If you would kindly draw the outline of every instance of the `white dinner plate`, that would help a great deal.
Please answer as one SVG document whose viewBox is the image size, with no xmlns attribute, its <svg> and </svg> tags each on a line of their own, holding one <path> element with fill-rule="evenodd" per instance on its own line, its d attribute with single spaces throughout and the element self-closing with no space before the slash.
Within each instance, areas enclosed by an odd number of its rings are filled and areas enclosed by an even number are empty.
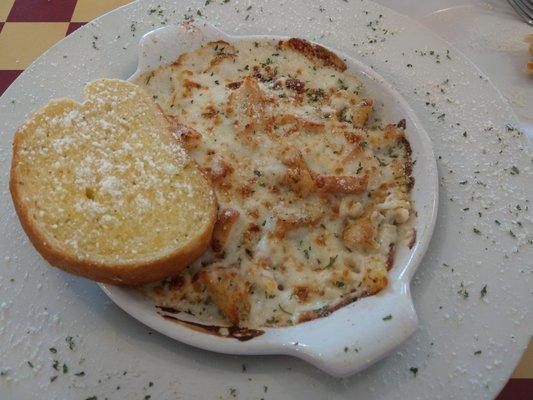
<svg viewBox="0 0 533 400">
<path fill-rule="evenodd" d="M 532 230 L 529 200 L 532 196 L 530 148 L 526 140 L 516 128 L 516 121 L 506 102 L 474 65 L 445 42 L 410 19 L 370 2 L 350 0 L 318 3 L 275 1 L 268 2 L 212 1 L 207 7 L 204 0 L 196 2 L 138 2 L 106 15 L 64 39 L 25 71 L 0 99 L 1 127 L 1 190 L 0 355 L 0 399 L 39 398 L 134 398 L 233 399 L 263 398 L 342 399 L 365 398 L 458 398 L 483 399 L 495 396 L 511 374 L 533 330 L 531 314 Z M 440 175 L 440 204 L 435 232 L 426 255 L 412 281 L 411 290 L 420 328 L 395 353 L 349 379 L 333 378 L 297 358 L 280 356 L 228 356 L 196 349 L 153 332 L 112 304 L 96 284 L 48 267 L 22 233 L 7 190 L 12 134 L 28 113 L 55 97 L 68 96 L 81 100 L 83 83 L 101 77 L 127 78 L 136 70 L 138 42 L 143 33 L 196 12 L 231 34 L 259 34 L 304 37 L 334 48 L 373 68 L 406 99 L 432 140 Z M 331 330 L 332 337 L 338 334 L 341 326 Z"/>
</svg>

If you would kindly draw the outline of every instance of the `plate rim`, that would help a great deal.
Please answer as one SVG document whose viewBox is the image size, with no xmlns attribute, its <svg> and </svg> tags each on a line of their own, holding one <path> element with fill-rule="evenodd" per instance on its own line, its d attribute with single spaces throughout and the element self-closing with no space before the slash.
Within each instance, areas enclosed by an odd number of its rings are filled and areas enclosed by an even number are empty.
<svg viewBox="0 0 533 400">
<path fill-rule="evenodd" d="M 138 18 L 146 26 L 143 14 L 148 10 L 148 3 L 141 0 L 136 3 L 125 5 L 106 14 L 107 20 L 103 16 L 96 19 L 72 35 L 59 41 L 34 62 L 13 82 L 12 87 L 7 89 L 4 95 L 0 97 L 0 104 L 4 111 L 9 110 L 8 103 L 12 98 L 19 100 L 24 97 L 16 92 L 22 88 L 28 89 L 28 83 L 39 83 L 33 67 L 41 72 L 45 69 L 43 59 L 60 61 L 56 54 L 52 54 L 54 50 L 63 51 L 72 47 L 72 42 L 80 42 L 80 39 L 88 39 L 91 31 L 102 26 L 109 32 L 110 24 L 119 21 L 126 22 L 131 21 L 131 17 Z M 393 382 L 403 385 L 403 390 L 399 393 L 421 393 L 417 388 L 435 388 L 435 395 L 444 395 L 458 392 L 448 385 L 444 385 L 434 376 L 427 375 L 424 370 L 419 371 L 419 377 L 422 373 L 423 380 L 418 380 L 416 386 L 408 383 L 408 378 L 396 368 L 408 365 L 405 361 L 394 359 L 384 362 L 367 374 L 360 375 L 355 379 L 346 382 L 350 385 L 350 393 L 368 393 L 363 385 L 374 382 L 373 377 L 385 377 L 384 373 L 395 371 L 400 372 L 397 376 L 393 376 Z M 507 382 L 525 349 L 529 340 L 531 324 L 526 322 L 516 326 L 511 330 L 506 328 L 505 332 L 512 334 L 513 340 L 505 354 L 504 368 L 494 368 L 487 374 L 490 379 L 490 386 L 484 387 L 477 385 L 472 387 L 472 395 L 477 398 L 484 398 L 488 396 L 495 396 Z M 477 76 L 474 71 L 481 71 L 477 65 L 463 52 L 433 31 L 423 25 L 413 17 L 408 16 L 386 6 L 370 1 L 368 5 L 371 11 L 383 11 L 386 16 L 400 18 L 402 23 L 410 33 L 427 34 L 431 43 L 451 50 L 459 56 L 461 74 L 467 69 L 468 77 L 473 78 Z M 494 110 L 498 109 L 505 113 L 505 119 L 498 117 L 498 122 L 508 122 L 516 126 L 518 125 L 516 114 L 510 106 L 509 101 L 503 97 L 501 90 L 489 79 L 486 84 L 492 95 L 491 99 L 495 105 L 490 108 Z M 416 348 L 409 343 L 404 347 L 410 357 L 423 357 L 422 349 Z M 15 118 L 5 118 L 11 122 L 6 122 L 5 126 L 13 127 L 24 119 L 18 111 Z M 452 372 L 452 369 L 446 369 L 431 361 L 427 361 L 426 367 L 434 370 Z M 126 76 L 125 70 L 115 66 L 112 69 L 114 76 L 121 77 Z M 426 273 L 420 275 L 421 281 L 425 284 L 431 285 L 435 278 L 429 278 Z M 31 390 L 31 383 L 21 383 L 17 390 Z M 39 101 L 46 101 L 50 93 L 57 93 L 51 90 L 42 95 L 38 95 Z M 298 368 L 305 379 L 313 379 L 308 371 L 302 368 Z M 425 317 L 429 323 L 437 322 L 438 318 L 426 313 Z M 75 95 L 71 90 L 61 86 L 59 90 L 64 94 Z M 467 366 L 479 370 L 475 363 L 467 360 L 463 360 Z M 455 331 L 445 324 L 443 332 L 450 335 Z M 31 111 L 36 102 L 29 102 L 30 106 L 24 106 L 25 113 Z M 417 335 L 416 339 L 427 345 L 424 335 Z M 416 294 L 426 299 L 428 296 L 424 295 L 419 286 Z M 377 385 L 375 393 L 374 388 L 370 389 L 375 394 L 384 392 Z M 466 268 L 460 273 L 471 274 L 473 268 Z M 418 109 L 415 105 L 416 99 L 407 97 L 414 108 Z M 517 278 L 506 281 L 511 285 L 517 285 Z M 449 232 L 443 231 L 444 239 L 451 238 Z M 146 21 L 156 24 L 160 22 L 155 18 L 150 19 Z M 186 372 L 191 368 L 183 366 L 175 365 Z M 468 350 L 467 346 L 458 344 L 458 348 L 462 350 Z M 59 280 L 69 285 L 71 280 L 66 278 Z M 428 127 L 430 122 L 423 120 L 430 133 L 434 131 Z M 532 142 L 521 141 L 520 144 L 530 146 Z M 445 355 L 446 359 L 457 359 L 454 353 L 453 357 Z M 185 390 L 192 392 L 196 391 L 185 386 Z M 339 396 L 338 392 L 332 392 L 332 396 Z M 481 142 L 477 141 L 475 145 L 478 149 Z M 473 310 L 479 310 L 479 306 L 474 305 Z M 168 1 L 162 0 L 162 4 L 168 5 Z M 52 281 L 58 280 L 53 273 Z M 474 322 L 480 322 L 479 318 L 475 317 Z M 384 386 L 390 389 L 393 383 Z M 210 16 L 208 17 L 218 22 L 219 20 Z M 442 209 L 447 210 L 442 201 Z M 168 375 L 164 374 L 164 379 L 168 379 Z M 244 382 L 242 390 L 246 390 Z M 524 165 L 522 158 L 520 165 Z M 473 261 L 470 255 L 468 260 Z M 9 205 L 6 209 L 13 208 Z M 103 313 L 108 313 L 104 308 Z M 132 57 L 130 53 L 126 57 Z M 51 300 L 47 296 L 45 300 Z M 264 375 L 265 379 L 270 375 Z M 468 382 L 462 378 L 462 382 Z M 217 381 L 220 386 L 221 382 L 215 379 Z M 498 354 L 503 355 L 499 350 Z M 473 344 L 470 340 L 468 344 Z M 466 376 L 474 376 L 470 374 Z"/>
</svg>

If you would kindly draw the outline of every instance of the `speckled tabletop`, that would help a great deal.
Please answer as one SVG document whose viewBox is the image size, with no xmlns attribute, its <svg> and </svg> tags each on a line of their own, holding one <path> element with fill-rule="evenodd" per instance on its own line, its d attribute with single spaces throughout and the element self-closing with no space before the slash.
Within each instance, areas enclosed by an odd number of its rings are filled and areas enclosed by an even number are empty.
<svg viewBox="0 0 533 400">
<path fill-rule="evenodd" d="M 51 46 L 89 21 L 113 9 L 129 2 L 129 0 L 0 0 L 0 96 L 27 66 Z M 529 346 L 511 379 L 500 394 L 498 399 L 530 399 L 533 392 L 533 342 Z M 396 5 L 389 1 L 377 1 L 401 12 L 410 12 L 407 8 Z M 501 6 L 506 17 L 517 19 L 506 6 Z M 525 99 L 526 103 L 533 101 L 530 89 L 529 97 Z M 432 17 L 428 14 L 424 17 L 430 22 Z M 486 7 L 483 12 L 491 12 L 490 7 Z M 480 69 L 484 70 L 484 65 L 479 65 Z M 0 359 L 0 371 L 2 371 L 2 363 Z M 489 77 L 491 71 L 485 71 Z M 521 110 L 515 110 L 519 116 Z M 427 1 L 426 8 L 431 7 Z M 521 38 L 516 37 L 518 43 Z M 495 11 L 502 12 L 501 8 Z M 472 2 L 479 6 L 478 2 Z"/>
</svg>

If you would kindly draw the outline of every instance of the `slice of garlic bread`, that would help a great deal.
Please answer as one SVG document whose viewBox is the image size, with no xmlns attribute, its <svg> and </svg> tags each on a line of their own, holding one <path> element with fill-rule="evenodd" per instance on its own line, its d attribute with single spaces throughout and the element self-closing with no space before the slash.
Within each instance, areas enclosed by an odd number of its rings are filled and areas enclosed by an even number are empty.
<svg viewBox="0 0 533 400">
<path fill-rule="evenodd" d="M 54 100 L 31 116 L 15 134 L 10 186 L 15 207 L 23 227 L 35 247 L 51 264 L 66 271 L 102 282 L 117 284 L 143 284 L 178 274 L 205 251 L 210 241 L 216 216 L 216 200 L 209 182 L 173 136 L 167 121 L 150 96 L 136 85 L 120 80 L 101 79 L 86 85 L 87 102 L 81 104 L 69 99 Z"/>
</svg>

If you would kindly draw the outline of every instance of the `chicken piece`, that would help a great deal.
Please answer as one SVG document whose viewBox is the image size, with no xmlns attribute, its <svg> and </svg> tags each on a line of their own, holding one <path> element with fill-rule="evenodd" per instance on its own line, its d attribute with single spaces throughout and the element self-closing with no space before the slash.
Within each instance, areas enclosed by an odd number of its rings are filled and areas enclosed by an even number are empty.
<svg viewBox="0 0 533 400">
<path fill-rule="evenodd" d="M 318 133 L 322 132 L 325 128 L 325 122 L 320 121 L 305 119 L 293 114 L 283 114 L 285 115 L 275 116 L 273 121 L 276 126 L 288 126 L 289 128 L 284 130 L 288 133 L 295 132 L 300 132 L 304 131 L 312 133 Z"/>
<path fill-rule="evenodd" d="M 220 156 L 214 155 L 211 159 L 209 166 L 205 168 L 212 183 L 216 185 L 220 183 L 223 179 L 230 175 L 234 172 L 234 168 Z"/>
<path fill-rule="evenodd" d="M 209 63 L 205 71 L 207 72 L 213 69 L 218 65 L 227 60 L 232 62 L 236 56 L 236 49 L 232 45 L 227 42 L 222 40 L 206 43 L 205 47 L 211 47 L 214 54 Z"/>
<path fill-rule="evenodd" d="M 224 209 L 219 211 L 217 218 L 217 220 L 215 224 L 211 241 L 211 247 L 213 251 L 217 257 L 223 257 L 224 254 L 223 251 L 228 239 L 231 232 L 232 227 L 239 217 L 239 212 L 233 209 Z"/>
<path fill-rule="evenodd" d="M 373 110 L 373 101 L 370 99 L 362 99 L 355 94 L 344 90 L 340 90 L 333 95 L 331 103 L 336 112 L 337 118 L 339 121 L 351 124 L 356 128 L 364 128 Z"/>
<path fill-rule="evenodd" d="M 191 150 L 197 148 L 201 142 L 202 136 L 199 132 L 192 128 L 179 122 L 179 121 L 175 116 L 168 115 L 167 118 L 171 126 L 172 132 L 173 134 L 183 146 L 187 150 Z"/>
<path fill-rule="evenodd" d="M 372 211 L 367 211 L 360 218 L 346 222 L 347 224 L 342 233 L 342 239 L 347 247 L 353 250 L 373 250 L 379 248 L 376 239 L 377 231 L 371 217 L 372 215 Z"/>
<path fill-rule="evenodd" d="M 240 276 L 237 271 L 231 268 L 220 268 L 206 271 L 200 271 L 198 279 L 204 285 L 213 302 L 232 325 L 239 326 L 243 320 L 246 320 L 250 310 L 249 291 L 251 284 Z"/>
<path fill-rule="evenodd" d="M 366 273 L 363 279 L 363 283 L 366 288 L 367 295 L 372 295 L 377 293 L 387 286 L 388 282 L 387 274 L 387 270 L 386 266 L 380 266 L 366 271 Z"/>
<path fill-rule="evenodd" d="M 343 218 L 350 218 L 354 219 L 359 217 L 363 214 L 364 209 L 363 205 L 359 202 L 352 196 L 345 196 L 341 201 L 339 207 L 339 216 Z"/>
<path fill-rule="evenodd" d="M 368 144 L 374 149 L 380 148 L 383 149 L 388 149 L 397 146 L 400 141 L 404 138 L 404 129 L 400 127 L 396 124 L 389 124 L 382 130 L 370 130 L 368 133 Z"/>
<path fill-rule="evenodd" d="M 278 208 L 274 208 L 275 224 L 275 228 L 273 235 L 278 238 L 283 238 L 291 231 L 304 226 L 316 224 L 322 216 L 324 211 L 318 205 L 313 202 L 306 202 L 301 204 L 296 208 L 282 207 Z"/>
<path fill-rule="evenodd" d="M 351 120 L 354 127 L 359 128 L 363 128 L 366 124 L 373 110 L 373 101 L 370 99 L 363 99 L 360 103 L 356 104 L 351 110 Z"/>
<path fill-rule="evenodd" d="M 301 152 L 293 148 L 286 148 L 281 151 L 279 158 L 283 164 L 288 168 L 283 180 L 286 185 L 301 198 L 304 198 L 316 190 L 315 183 L 312 172 L 311 172 L 302 156 Z"/>
<path fill-rule="evenodd" d="M 236 114 L 243 115 L 241 119 L 236 122 L 236 129 L 242 133 L 248 135 L 258 130 L 264 130 L 267 120 L 265 113 L 265 105 L 266 99 L 256 80 L 249 76 L 244 78 L 243 83 L 239 88 L 230 93 L 226 109 L 226 114 L 231 117 Z"/>
<path fill-rule="evenodd" d="M 279 43 L 280 45 L 285 46 L 303 55 L 309 59 L 323 66 L 329 66 L 341 71 L 345 71 L 347 68 L 346 63 L 334 53 L 320 45 L 311 43 L 306 40 L 297 38 L 292 38 Z"/>
<path fill-rule="evenodd" d="M 294 192 L 301 198 L 305 198 L 306 197 L 315 190 L 315 184 L 310 172 L 307 168 L 293 167 L 288 169 L 284 179 L 284 183 Z"/>
<path fill-rule="evenodd" d="M 325 175 L 316 175 L 314 179 L 317 188 L 321 191 L 330 193 L 351 194 L 359 194 L 366 191 L 369 179 L 367 174 L 363 174 L 356 176 L 347 176 Z"/>
</svg>

